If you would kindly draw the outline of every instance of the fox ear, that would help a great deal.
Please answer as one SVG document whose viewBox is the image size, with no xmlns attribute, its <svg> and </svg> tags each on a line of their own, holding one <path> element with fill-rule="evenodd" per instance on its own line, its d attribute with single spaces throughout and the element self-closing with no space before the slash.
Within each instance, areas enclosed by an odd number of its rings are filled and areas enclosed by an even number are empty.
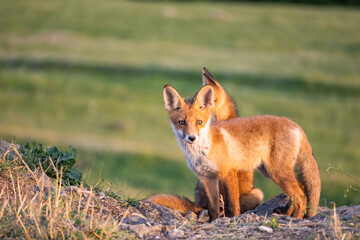
<svg viewBox="0 0 360 240">
<path fill-rule="evenodd" d="M 168 111 L 173 110 L 177 110 L 181 108 L 184 104 L 184 100 L 174 88 L 168 85 L 167 84 L 164 88 L 163 92 L 163 96 L 165 104 L 165 107 Z"/>
<path fill-rule="evenodd" d="M 201 107 L 205 107 L 210 108 L 214 107 L 214 92 L 213 88 L 209 85 L 206 85 L 202 87 L 196 95 L 196 101 L 200 106 Z"/>
<path fill-rule="evenodd" d="M 216 80 L 208 70 L 206 67 L 203 67 L 202 71 L 202 75 L 203 85 L 204 86 L 208 84 L 214 87 L 219 87 L 219 83 Z"/>
</svg>

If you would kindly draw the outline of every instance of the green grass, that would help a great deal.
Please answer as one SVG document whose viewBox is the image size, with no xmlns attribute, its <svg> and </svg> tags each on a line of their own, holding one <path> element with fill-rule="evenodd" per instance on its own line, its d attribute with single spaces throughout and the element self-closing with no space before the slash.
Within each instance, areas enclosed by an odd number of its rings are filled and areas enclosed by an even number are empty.
<svg viewBox="0 0 360 240">
<path fill-rule="evenodd" d="M 337 172 L 329 174 L 325 171 L 329 164 L 341 166 L 355 176 L 359 176 L 360 142 L 360 50 L 359 9 L 336 7 L 318 7 L 287 5 L 220 3 L 169 3 L 118 1 L 89 2 L 81 1 L 39 1 L 35 3 L 24 1 L 9 2 L 0 1 L 0 137 L 7 140 L 14 136 L 21 142 L 34 139 L 47 145 L 74 146 L 79 150 L 78 158 L 88 182 L 95 184 L 102 177 L 119 188 L 141 197 L 157 192 L 170 192 L 192 197 L 195 181 L 175 140 L 163 106 L 162 89 L 165 84 L 172 84 L 183 96 L 192 97 L 201 85 L 201 66 L 207 66 L 235 100 L 241 116 L 271 114 L 289 117 L 300 124 L 307 134 L 319 165 L 323 184 L 322 201 L 334 201 L 338 204 L 360 204 L 360 197 L 356 194 L 343 197 L 348 184 L 359 184 Z M 264 190 L 266 199 L 280 192 L 279 188 L 258 174 L 254 184 Z"/>
</svg>

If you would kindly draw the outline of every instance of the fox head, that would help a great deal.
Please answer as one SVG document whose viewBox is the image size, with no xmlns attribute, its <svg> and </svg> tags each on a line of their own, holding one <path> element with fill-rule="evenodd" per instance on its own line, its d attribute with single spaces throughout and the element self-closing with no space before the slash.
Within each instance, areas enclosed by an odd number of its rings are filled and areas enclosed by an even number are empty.
<svg viewBox="0 0 360 240">
<path fill-rule="evenodd" d="M 197 141 L 204 133 L 209 127 L 212 117 L 212 109 L 214 105 L 214 93 L 213 89 L 210 85 L 206 85 L 201 88 L 197 93 L 193 99 L 188 100 L 184 100 L 180 95 L 173 87 L 166 85 L 163 90 L 163 94 L 165 105 L 165 107 L 168 111 L 169 118 L 174 131 L 176 135 L 180 140 L 184 140 L 188 143 L 191 144 Z"/>
<path fill-rule="evenodd" d="M 232 99 L 221 86 L 207 69 L 208 68 L 204 67 L 203 68 L 202 74 L 203 86 L 208 85 L 212 86 L 213 87 L 214 95 L 214 106 L 212 110 L 214 115 L 214 120 L 218 121 L 225 120 L 238 117 L 238 114 L 236 109 L 235 104 Z"/>
</svg>

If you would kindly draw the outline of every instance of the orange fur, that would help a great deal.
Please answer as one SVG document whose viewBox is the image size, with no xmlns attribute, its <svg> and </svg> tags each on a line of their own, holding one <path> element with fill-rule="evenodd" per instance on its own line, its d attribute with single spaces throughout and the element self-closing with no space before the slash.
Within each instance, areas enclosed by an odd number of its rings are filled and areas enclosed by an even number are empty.
<svg viewBox="0 0 360 240">
<path fill-rule="evenodd" d="M 222 182 L 224 186 L 226 209 L 230 216 L 236 216 L 240 214 L 240 189 L 237 175 L 239 171 L 245 171 L 259 168 L 264 175 L 271 178 L 274 182 L 278 184 L 285 193 L 292 198 L 292 207 L 288 208 L 286 214 L 299 218 L 303 218 L 306 208 L 306 201 L 310 205 L 306 216 L 311 217 L 315 215 L 319 200 L 321 188 L 320 178 L 317 164 L 313 156 L 311 147 L 303 130 L 294 122 L 284 117 L 268 116 L 257 116 L 245 118 L 238 118 L 211 123 L 211 112 L 214 106 L 214 89 L 209 85 L 204 85 L 192 100 L 184 100 L 172 86 L 165 86 L 163 95 L 164 95 L 165 106 L 168 111 L 171 124 L 178 141 L 187 159 L 188 165 L 198 177 L 205 191 L 208 201 L 208 208 L 211 220 L 215 219 L 220 216 L 219 201 L 219 190 L 218 181 Z M 294 169 L 296 164 L 300 172 L 300 182 L 305 186 L 305 191 L 302 190 L 295 175 Z"/>
<path fill-rule="evenodd" d="M 222 87 L 205 67 L 204 66 L 202 75 L 203 79 L 203 86 L 208 85 L 212 86 L 214 91 L 214 107 L 212 108 L 213 116 L 214 116 L 216 121 L 229 120 L 227 119 L 237 118 L 238 116 L 234 101 L 232 99 L 226 92 L 223 87 Z"/>
<path fill-rule="evenodd" d="M 203 210 L 203 208 L 192 202 L 188 199 L 187 198 L 176 195 L 166 194 L 159 194 L 148 197 L 146 200 L 154 203 L 158 205 L 162 205 L 171 209 L 178 211 L 181 215 L 185 216 L 189 211 L 191 211 L 197 214 L 202 210 Z"/>
</svg>

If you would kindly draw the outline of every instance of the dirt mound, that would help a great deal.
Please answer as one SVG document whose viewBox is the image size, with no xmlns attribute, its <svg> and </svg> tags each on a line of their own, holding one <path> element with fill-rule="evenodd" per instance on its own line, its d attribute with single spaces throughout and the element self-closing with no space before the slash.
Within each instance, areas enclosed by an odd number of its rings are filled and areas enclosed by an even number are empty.
<svg viewBox="0 0 360 240">
<path fill-rule="evenodd" d="M 277 208 L 285 207 L 290 199 L 285 194 L 281 194 L 267 201 L 253 210 L 234 218 L 220 218 L 210 223 L 207 211 L 203 210 L 198 216 L 193 213 L 189 213 L 183 218 L 179 213 L 166 208 L 149 202 L 140 202 L 134 206 L 124 201 L 119 201 L 106 195 L 102 192 L 97 192 L 81 187 L 62 187 L 57 180 L 50 179 L 42 172 L 35 172 L 19 167 L 11 167 L 13 168 L 0 170 L 0 238 L 16 238 L 25 235 L 34 238 L 47 238 L 56 237 L 75 238 L 80 236 L 87 238 L 110 238 L 177 239 L 208 239 L 212 238 L 239 239 L 245 238 L 258 239 L 313 239 L 317 238 L 328 239 L 360 239 L 360 206 L 344 206 L 331 210 L 327 208 L 320 208 L 319 214 L 309 219 L 297 219 L 274 213 Z M 16 224 L 19 229 L 12 229 L 11 220 L 12 213 L 14 217 L 14 221 L 22 225 Z M 0 141 L 0 151 L 7 151 L 8 145 Z"/>
</svg>

